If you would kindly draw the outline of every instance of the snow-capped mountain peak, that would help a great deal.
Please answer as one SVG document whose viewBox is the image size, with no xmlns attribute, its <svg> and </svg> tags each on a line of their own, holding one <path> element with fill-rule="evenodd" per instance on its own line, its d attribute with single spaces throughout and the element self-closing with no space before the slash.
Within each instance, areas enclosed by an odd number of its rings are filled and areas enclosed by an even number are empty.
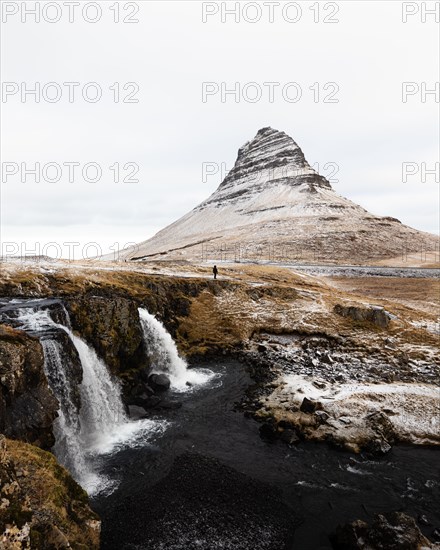
<svg viewBox="0 0 440 550">
<path fill-rule="evenodd" d="M 404 225 L 394 218 L 373 215 L 360 206 L 336 193 L 328 181 L 310 166 L 298 144 L 284 132 L 266 127 L 259 130 L 254 138 L 240 147 L 235 164 L 214 193 L 190 212 L 149 239 L 125 252 L 123 257 L 133 260 L 156 258 L 222 261 L 262 260 L 366 263 L 372 260 L 395 257 L 400 254 L 422 250 L 434 250 L 438 245 L 435 235 L 421 232 Z"/>
</svg>

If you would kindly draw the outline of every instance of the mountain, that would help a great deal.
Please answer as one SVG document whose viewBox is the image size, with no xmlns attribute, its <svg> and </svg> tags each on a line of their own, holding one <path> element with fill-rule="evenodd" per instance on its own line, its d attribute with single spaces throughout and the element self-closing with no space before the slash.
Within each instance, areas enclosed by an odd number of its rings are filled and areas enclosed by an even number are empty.
<svg viewBox="0 0 440 550">
<path fill-rule="evenodd" d="M 307 162 L 302 151 L 293 139 L 283 132 L 267 127 L 259 130 L 255 138 L 240 147 L 235 165 L 212 195 L 180 219 L 160 231 L 153 237 L 128 250 L 124 258 L 131 260 L 166 259 L 182 259 L 198 261 L 242 260 L 303 261 L 344 263 L 348 262 L 360 264 L 426 250 L 435 250 L 438 245 L 438 237 L 406 226 L 394 218 L 373 215 L 360 206 L 337 194 L 325 177 L 318 174 Z"/>
</svg>

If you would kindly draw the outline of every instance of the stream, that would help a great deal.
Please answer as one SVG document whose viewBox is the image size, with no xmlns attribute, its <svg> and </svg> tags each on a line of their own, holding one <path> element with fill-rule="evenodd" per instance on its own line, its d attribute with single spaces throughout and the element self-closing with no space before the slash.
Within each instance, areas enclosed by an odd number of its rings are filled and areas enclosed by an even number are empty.
<svg viewBox="0 0 440 550">
<path fill-rule="evenodd" d="M 149 440 L 148 444 L 127 448 L 101 458 L 103 473 L 119 482 L 112 494 L 98 494 L 92 500 L 92 506 L 102 517 L 102 550 L 121 549 L 169 550 L 229 548 L 258 550 L 262 548 L 312 550 L 331 548 L 328 536 L 338 524 L 358 519 L 371 520 L 375 514 L 399 509 L 415 517 L 425 515 L 432 525 L 420 529 L 428 536 L 440 523 L 440 484 L 438 480 L 439 450 L 423 447 L 396 446 L 386 457 L 378 459 L 341 452 L 322 444 L 303 443 L 290 447 L 281 442 L 269 443 L 259 437 L 259 424 L 233 409 L 251 381 L 240 362 L 226 361 L 199 365 L 216 372 L 217 376 L 200 389 L 171 395 L 171 399 L 181 401 L 182 407 L 152 415 L 153 419 L 168 422 L 167 429 Z"/>
</svg>

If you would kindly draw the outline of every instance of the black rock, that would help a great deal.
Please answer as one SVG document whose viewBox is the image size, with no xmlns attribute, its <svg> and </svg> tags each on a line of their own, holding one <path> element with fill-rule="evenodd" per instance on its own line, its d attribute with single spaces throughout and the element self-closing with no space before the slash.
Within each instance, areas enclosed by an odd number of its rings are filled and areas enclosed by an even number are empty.
<svg viewBox="0 0 440 550">
<path fill-rule="evenodd" d="M 320 409 L 322 409 L 322 407 L 321 403 L 311 400 L 306 397 L 305 396 L 300 407 L 300 411 L 307 413 L 312 413 Z"/>
<path fill-rule="evenodd" d="M 128 407 L 128 411 L 130 418 L 136 419 L 140 419 L 145 417 L 146 415 L 146 410 L 142 407 L 141 407 L 134 405 L 129 405 Z"/>
<path fill-rule="evenodd" d="M 332 357 L 327 353 L 324 353 L 321 357 L 321 361 L 327 364 L 332 364 L 334 361 Z"/>
<path fill-rule="evenodd" d="M 280 420 L 277 425 L 280 428 L 285 429 L 283 430 L 289 429 L 294 430 L 295 426 L 290 422 L 286 420 Z"/>
<path fill-rule="evenodd" d="M 270 422 L 265 422 L 259 429 L 260 437 L 267 440 L 273 441 L 277 439 L 278 435 L 276 425 L 272 422 L 268 421 Z"/>
<path fill-rule="evenodd" d="M 314 412 L 316 416 L 317 417 L 320 424 L 324 424 L 328 419 L 329 418 L 329 414 L 322 410 L 318 410 Z"/>
<path fill-rule="evenodd" d="M 382 439 L 375 439 L 368 444 L 367 449 L 368 451 L 376 456 L 382 456 L 386 454 L 390 451 L 392 447 L 391 446 L 386 440 Z"/>
<path fill-rule="evenodd" d="M 162 398 L 156 395 L 152 395 L 147 399 L 143 401 L 142 407 L 146 409 L 156 408 L 162 401 Z"/>
<path fill-rule="evenodd" d="M 422 534 L 416 524 L 415 520 L 411 517 L 399 512 L 392 512 L 375 516 L 371 525 L 359 520 L 343 526 L 339 526 L 336 530 L 330 537 L 334 549 L 339 550 L 361 550 L 367 548 L 394 550 L 412 550 L 423 547 L 432 548 L 431 543 Z"/>
<path fill-rule="evenodd" d="M 158 397 L 151 393 L 144 393 L 142 394 L 134 397 L 129 400 L 129 405 L 134 405 L 140 407 L 144 407 L 149 408 L 152 396 L 153 397 Z"/>
<path fill-rule="evenodd" d="M 257 349 L 259 353 L 262 353 L 267 351 L 267 350 L 266 346 L 262 344 L 258 344 L 258 345 Z"/>
<path fill-rule="evenodd" d="M 156 392 L 162 392 L 167 391 L 170 387 L 170 379 L 164 374 L 155 374 L 150 375 L 148 379 L 149 386 Z"/>
<path fill-rule="evenodd" d="M 366 422 L 378 435 L 378 440 L 384 440 L 388 443 L 394 443 L 395 439 L 396 439 L 395 434 L 394 427 L 387 415 L 381 411 L 369 414 L 364 418 L 366 418 Z"/>
</svg>

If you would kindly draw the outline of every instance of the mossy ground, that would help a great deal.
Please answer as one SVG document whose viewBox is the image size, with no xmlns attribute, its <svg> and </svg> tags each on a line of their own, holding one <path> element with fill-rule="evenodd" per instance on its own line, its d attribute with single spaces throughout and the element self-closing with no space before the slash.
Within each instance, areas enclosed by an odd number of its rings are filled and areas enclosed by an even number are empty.
<svg viewBox="0 0 440 550">
<path fill-rule="evenodd" d="M 34 446 L 22 442 L 1 438 L 0 463 L 2 505 L 0 511 L 0 532 L 4 533 L 7 526 L 14 527 L 23 530 L 25 525 L 29 525 L 29 542 L 32 548 L 46 548 L 47 538 L 53 536 L 54 531 L 61 532 L 60 537 L 65 537 L 73 548 L 86 548 L 93 549 L 99 547 L 99 521 L 97 515 L 89 508 L 87 493 L 76 483 L 68 472 L 58 463 L 53 455 Z M 3 543 L 7 549 L 10 542 L 6 539 Z"/>
</svg>

